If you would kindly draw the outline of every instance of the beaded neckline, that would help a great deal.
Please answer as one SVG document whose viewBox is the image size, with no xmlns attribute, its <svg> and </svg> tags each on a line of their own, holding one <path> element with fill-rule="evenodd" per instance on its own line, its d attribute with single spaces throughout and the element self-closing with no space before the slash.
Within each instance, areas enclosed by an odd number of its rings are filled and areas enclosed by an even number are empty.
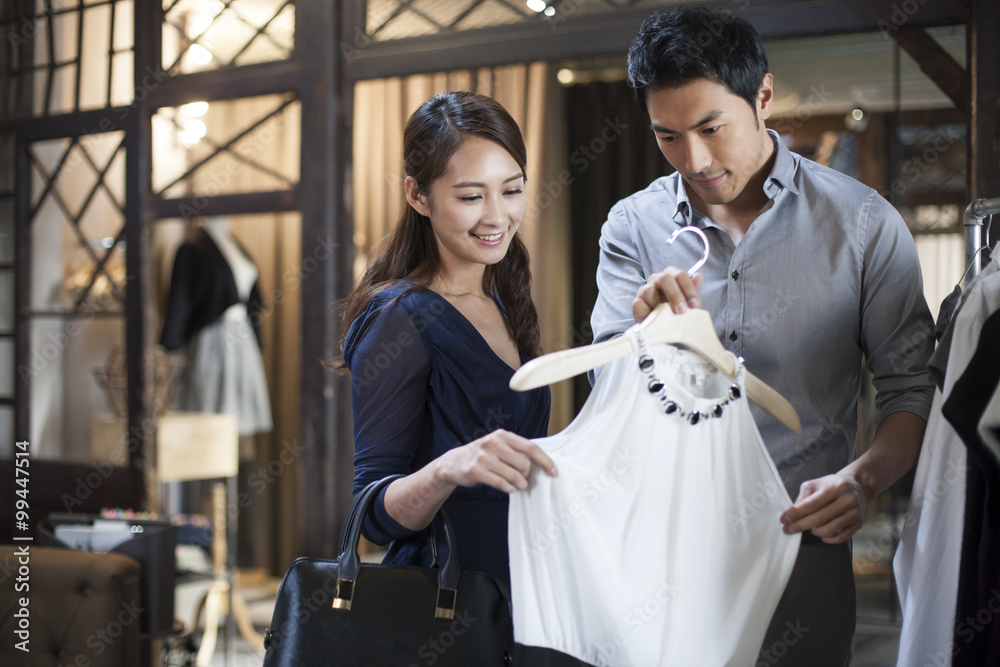
<svg viewBox="0 0 1000 667">
<path fill-rule="evenodd" d="M 650 394 L 658 399 L 665 414 L 677 416 L 686 420 L 689 424 L 694 425 L 715 418 L 721 417 L 726 406 L 742 397 L 741 387 L 744 381 L 745 369 L 741 363 L 736 362 L 737 372 L 736 381 L 730 385 L 726 397 L 707 407 L 696 410 L 685 410 L 682 405 L 668 395 L 664 383 L 657 375 L 655 362 L 653 357 L 650 353 L 644 335 L 636 326 L 629 333 L 637 348 L 639 369 L 647 376 L 647 388 Z"/>
</svg>

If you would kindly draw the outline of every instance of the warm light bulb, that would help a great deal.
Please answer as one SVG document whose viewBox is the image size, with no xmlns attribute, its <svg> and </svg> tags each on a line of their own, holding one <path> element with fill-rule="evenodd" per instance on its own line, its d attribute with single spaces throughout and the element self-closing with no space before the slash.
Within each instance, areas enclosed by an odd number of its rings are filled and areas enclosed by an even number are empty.
<svg viewBox="0 0 1000 667">
<path fill-rule="evenodd" d="M 184 122 L 184 131 L 189 133 L 193 136 L 195 136 L 199 139 L 207 134 L 207 128 L 204 122 L 198 119 L 192 119 Z"/>
<path fill-rule="evenodd" d="M 212 61 L 213 57 L 212 53 L 202 46 L 198 44 L 192 44 L 188 51 L 190 57 L 197 65 L 205 65 Z"/>
<path fill-rule="evenodd" d="M 557 73 L 557 79 L 561 84 L 566 85 L 572 84 L 575 78 L 573 71 L 569 69 L 560 69 Z"/>
<path fill-rule="evenodd" d="M 209 103 L 204 101 L 199 101 L 186 104 L 181 107 L 182 113 L 186 114 L 188 117 L 195 118 L 204 116 L 207 112 L 209 107 Z"/>
<path fill-rule="evenodd" d="M 527 0 L 526 4 L 528 8 L 537 13 L 543 12 L 547 6 L 546 2 L 543 0 Z"/>
</svg>

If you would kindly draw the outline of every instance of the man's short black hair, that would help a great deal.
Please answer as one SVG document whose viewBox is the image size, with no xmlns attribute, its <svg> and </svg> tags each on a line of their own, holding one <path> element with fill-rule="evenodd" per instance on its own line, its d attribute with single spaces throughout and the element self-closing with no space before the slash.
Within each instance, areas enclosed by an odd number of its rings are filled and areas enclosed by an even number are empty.
<svg viewBox="0 0 1000 667">
<path fill-rule="evenodd" d="M 748 22 L 738 17 L 730 9 L 715 13 L 704 7 L 685 7 L 673 11 L 655 13 L 644 21 L 629 50 L 627 63 L 629 83 L 636 90 L 636 98 L 643 110 L 647 110 L 646 97 L 648 91 L 682 86 L 697 79 L 704 78 L 726 86 L 730 91 L 746 100 L 756 112 L 756 95 L 768 69 L 767 57 L 759 34 Z"/>
</svg>

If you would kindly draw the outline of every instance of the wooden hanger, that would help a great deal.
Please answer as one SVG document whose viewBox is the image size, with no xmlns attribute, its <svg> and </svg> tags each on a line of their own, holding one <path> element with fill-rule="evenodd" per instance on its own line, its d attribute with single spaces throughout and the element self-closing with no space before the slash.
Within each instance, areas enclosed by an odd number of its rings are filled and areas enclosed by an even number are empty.
<svg viewBox="0 0 1000 667">
<path fill-rule="evenodd" d="M 683 346 L 697 353 L 731 380 L 735 380 L 737 367 L 734 358 L 723 346 L 717 336 L 709 313 L 702 309 L 691 309 L 682 315 L 675 314 L 668 303 L 660 303 L 638 326 L 650 346 L 663 343 Z M 569 378 L 634 353 L 632 343 L 627 336 L 620 336 L 604 342 L 561 351 L 542 356 L 525 363 L 514 375 L 508 385 L 515 391 L 525 391 Z M 748 371 L 745 376 L 745 387 L 748 397 L 795 433 L 801 433 L 801 424 L 795 408 L 780 394 Z M 677 230 L 667 242 L 672 243 L 681 232 L 690 231 L 697 233 L 705 244 L 705 252 L 701 260 L 687 271 L 691 276 L 708 258 L 708 241 L 699 228 L 689 226 Z"/>
</svg>

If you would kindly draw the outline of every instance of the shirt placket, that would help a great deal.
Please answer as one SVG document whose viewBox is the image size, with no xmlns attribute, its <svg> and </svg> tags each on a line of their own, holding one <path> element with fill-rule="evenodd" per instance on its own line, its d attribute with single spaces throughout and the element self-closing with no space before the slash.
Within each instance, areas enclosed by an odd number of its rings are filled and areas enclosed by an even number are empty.
<svg viewBox="0 0 1000 667">
<path fill-rule="evenodd" d="M 745 269 L 745 259 L 747 255 L 747 241 L 745 237 L 736 247 L 730 258 L 727 277 L 728 287 L 726 291 L 725 329 L 722 342 L 726 348 L 738 356 L 744 356 L 744 336 L 743 327 L 746 302 L 745 286 L 746 282 Z"/>
</svg>

